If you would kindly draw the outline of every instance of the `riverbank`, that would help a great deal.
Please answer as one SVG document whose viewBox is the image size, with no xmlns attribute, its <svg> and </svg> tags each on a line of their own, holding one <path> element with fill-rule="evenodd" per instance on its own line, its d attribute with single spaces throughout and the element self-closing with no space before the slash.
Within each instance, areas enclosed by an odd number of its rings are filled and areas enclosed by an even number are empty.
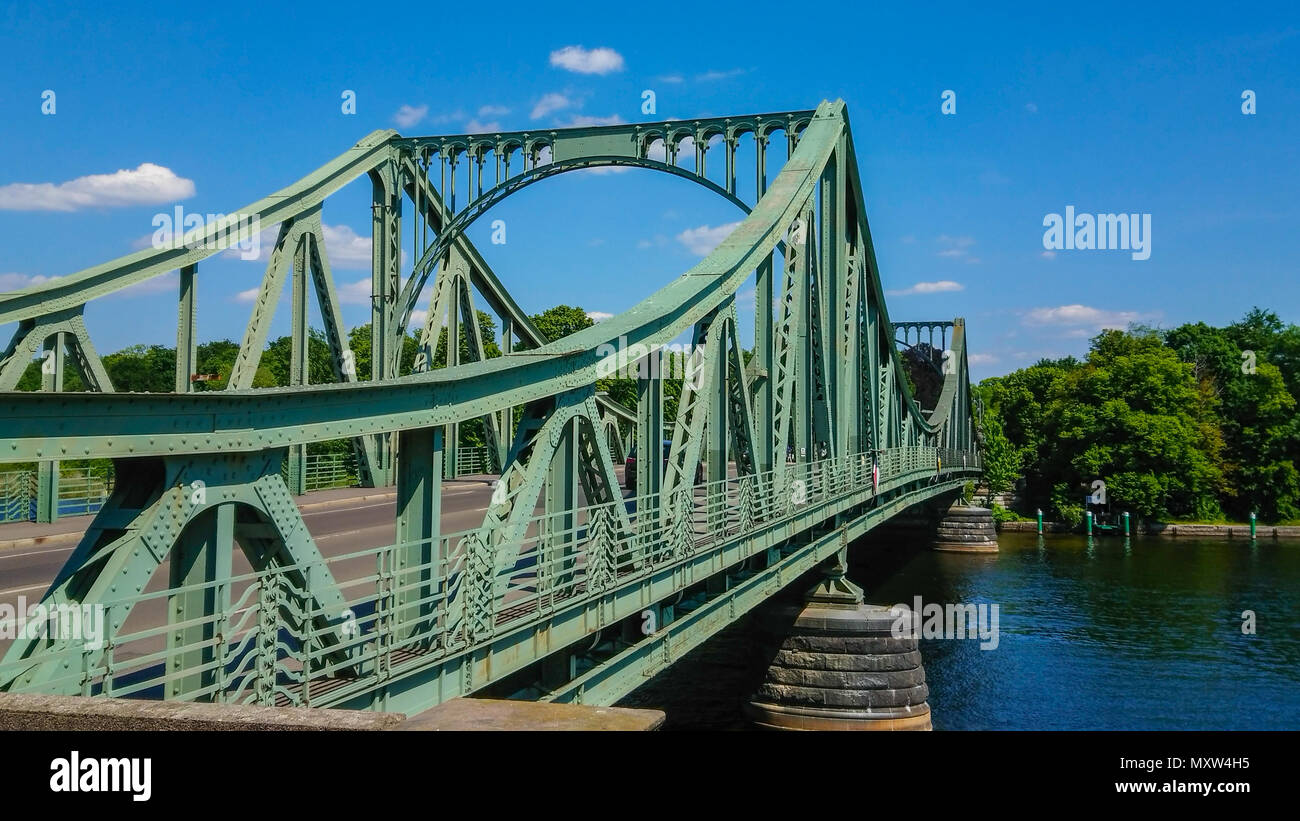
<svg viewBox="0 0 1300 821">
<path fill-rule="evenodd" d="M 1133 523 L 1133 534 L 1138 535 L 1171 538 L 1213 538 L 1250 540 L 1250 526 L 1241 524 L 1163 523 Z M 1286 526 L 1256 525 L 1256 540 L 1300 539 L 1300 526 Z M 999 522 L 998 527 L 999 532 L 1036 532 L 1038 526 L 1035 521 Z M 1061 522 L 1045 522 L 1043 526 L 1044 533 L 1064 533 L 1077 532 L 1080 528 Z"/>
</svg>

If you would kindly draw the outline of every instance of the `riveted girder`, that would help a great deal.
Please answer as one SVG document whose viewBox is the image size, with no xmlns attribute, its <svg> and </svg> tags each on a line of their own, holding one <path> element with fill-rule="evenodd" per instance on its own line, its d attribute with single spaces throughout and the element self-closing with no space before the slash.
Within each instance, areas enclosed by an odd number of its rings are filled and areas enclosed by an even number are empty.
<svg viewBox="0 0 1300 821">
<path fill-rule="evenodd" d="M 543 659 L 565 659 L 575 643 L 640 612 L 669 614 L 664 602 L 693 588 L 715 594 L 733 589 L 728 569 L 743 565 L 779 589 L 782 552 L 799 544 L 817 554 L 827 523 L 878 521 L 900 506 L 953 490 L 976 471 L 963 322 L 933 323 L 955 365 L 934 408 L 920 408 L 901 374 L 895 334 L 885 306 L 845 105 L 836 101 L 810 111 L 535 132 L 411 138 L 380 131 L 307 178 L 255 205 L 279 230 L 227 392 L 188 392 L 194 365 L 195 267 L 211 248 L 148 251 L 0 299 L 0 318 L 21 322 L 0 366 L 0 389 L 52 337 L 58 350 L 91 351 L 79 314 L 85 301 L 171 270 L 181 269 L 176 394 L 30 396 L 0 392 L 0 420 L 9 459 L 52 462 L 69 456 L 118 459 L 118 487 L 46 598 L 53 603 L 114 602 L 108 630 L 117 636 L 156 568 L 170 562 L 160 693 L 169 697 L 415 707 L 473 690 Z M 746 218 L 708 256 L 638 305 L 560 340 L 545 341 L 464 232 L 508 195 L 560 174 L 597 167 L 641 167 L 687 179 L 739 206 Z M 375 551 L 374 590 L 360 597 L 344 592 L 307 532 L 277 468 L 286 451 L 297 490 L 306 443 L 352 438 L 369 482 L 398 484 L 397 544 Z M 357 380 L 325 246 L 320 203 L 341 185 L 365 174 L 372 180 L 372 374 Z M 113 649 L 88 655 L 66 642 L 35 640 L 16 645 L 0 668 L 7 687 L 68 691 L 115 687 Z M 442 532 L 440 476 L 454 470 L 458 425 L 479 418 L 501 472 L 480 525 L 462 533 Z M 254 390 L 253 379 L 285 279 L 292 282 L 291 386 Z M 316 292 L 337 381 L 308 385 L 308 306 Z M 676 417 L 665 421 L 666 346 L 691 335 Z M 598 378 L 636 371 L 637 407 L 625 408 L 595 390 Z M 735 305 L 751 274 L 757 284 L 754 350 L 741 341 Z M 624 497 L 617 468 L 625 427 L 637 448 L 635 500 Z M 736 195 L 740 147 L 749 139 L 755 148 L 756 195 L 744 202 Z M 412 367 L 402 361 L 408 326 L 431 279 L 431 299 Z M 490 357 L 478 323 L 478 303 L 501 319 L 503 355 Z M 548 663 L 541 678 L 563 688 L 578 666 Z M 110 390 L 94 352 L 84 358 L 88 384 Z M 254 572 L 246 587 L 233 571 L 238 543 Z M 444 320 L 447 333 L 446 367 L 431 367 Z M 766 158 L 775 151 L 787 159 L 769 182 Z"/>
</svg>

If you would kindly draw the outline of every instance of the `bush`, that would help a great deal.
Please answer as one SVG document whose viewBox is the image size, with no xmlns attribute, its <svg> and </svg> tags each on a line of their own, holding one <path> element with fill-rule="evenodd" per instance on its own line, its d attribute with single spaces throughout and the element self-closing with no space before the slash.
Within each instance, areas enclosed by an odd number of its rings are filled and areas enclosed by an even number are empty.
<svg viewBox="0 0 1300 821">
<path fill-rule="evenodd" d="M 1025 521 L 1031 520 L 1003 507 L 997 503 L 993 503 L 991 508 L 993 520 L 997 523 Z"/>
</svg>

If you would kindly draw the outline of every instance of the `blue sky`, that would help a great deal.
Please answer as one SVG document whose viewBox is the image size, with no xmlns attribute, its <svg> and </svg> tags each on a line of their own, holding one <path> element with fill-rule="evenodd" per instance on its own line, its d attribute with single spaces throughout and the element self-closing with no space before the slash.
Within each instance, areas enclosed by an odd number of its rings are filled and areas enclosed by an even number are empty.
<svg viewBox="0 0 1300 821">
<path fill-rule="evenodd" d="M 0 291 L 79 270 L 138 249 L 153 232 L 152 217 L 181 203 L 188 212 L 231 212 L 308 173 L 377 128 L 429 134 L 806 109 L 838 96 L 848 104 L 880 269 L 894 320 L 966 317 L 975 378 L 1003 373 L 1043 357 L 1085 353 L 1088 338 L 1104 326 L 1230 322 L 1258 303 L 1300 322 L 1294 243 L 1300 218 L 1300 26 L 1285 5 L 1262 9 L 1090 3 L 996 11 L 937 7 L 844 8 L 780 6 L 635 7 L 601 5 L 584 14 L 533 6 L 376 8 L 316 3 L 310 11 L 235 4 L 192 12 L 185 7 L 67 2 L 59 6 L 4 6 L 0 20 Z M 527 311 L 567 302 L 602 314 L 623 311 L 692 265 L 739 212 L 701 188 L 639 169 L 620 174 L 566 175 L 511 196 L 471 229 L 471 237 Z M 325 204 L 326 239 L 349 326 L 368 321 L 369 187 L 363 181 Z M 175 344 L 174 279 L 91 302 L 86 321 L 101 353 L 139 342 Z M 1150 214 L 1150 259 L 1136 260 L 1121 250 L 1044 250 L 1043 219 L 1068 207 L 1082 213 Z M 218 257 L 200 266 L 200 339 L 240 338 L 264 264 Z M 493 218 L 507 224 L 506 245 L 488 242 Z M 657 115 L 640 113 L 644 89 L 657 92 Z M 341 114 L 342 91 L 356 91 L 357 114 Z M 956 114 L 941 113 L 941 94 L 956 92 Z M 56 113 L 41 113 L 44 90 L 56 92 Z M 1255 92 L 1256 114 L 1241 112 L 1245 89 Z M 287 332 L 287 298 L 273 334 Z"/>
</svg>

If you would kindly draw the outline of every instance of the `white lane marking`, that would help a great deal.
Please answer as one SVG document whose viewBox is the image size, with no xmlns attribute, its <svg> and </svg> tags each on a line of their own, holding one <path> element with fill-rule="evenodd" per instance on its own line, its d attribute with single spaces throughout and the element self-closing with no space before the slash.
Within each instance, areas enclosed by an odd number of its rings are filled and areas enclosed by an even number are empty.
<svg viewBox="0 0 1300 821">
<path fill-rule="evenodd" d="M 392 503 L 381 502 L 376 504 L 361 505 L 354 507 L 345 507 L 341 506 L 331 509 L 301 512 L 302 518 L 360 510 L 378 507 L 392 507 Z"/>
<path fill-rule="evenodd" d="M 19 587 L 6 590 L 0 590 L 0 595 L 6 595 L 12 593 L 17 593 L 23 591 L 37 589 L 44 589 L 48 588 L 49 584 L 48 582 L 24 587 Z"/>
<path fill-rule="evenodd" d="M 0 551 L 0 560 L 52 553 L 75 550 L 76 545 L 72 545 L 65 547 L 60 547 L 52 546 L 46 549 L 31 551 L 20 553 L 10 553 L 6 551 Z"/>
</svg>

